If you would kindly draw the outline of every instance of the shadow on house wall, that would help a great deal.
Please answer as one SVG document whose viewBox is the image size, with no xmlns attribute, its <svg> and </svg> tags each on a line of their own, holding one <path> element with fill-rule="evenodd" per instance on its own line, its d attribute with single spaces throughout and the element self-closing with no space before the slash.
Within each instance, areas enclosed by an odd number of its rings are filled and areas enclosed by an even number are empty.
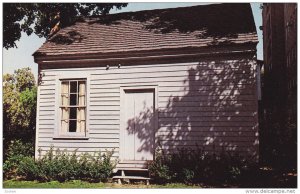
<svg viewBox="0 0 300 194">
<path fill-rule="evenodd" d="M 150 151 L 153 155 L 154 151 L 152 142 L 156 141 L 156 145 L 155 149 L 162 149 L 167 153 L 176 151 L 181 148 L 190 148 L 194 149 L 199 148 L 210 153 L 232 152 L 249 157 L 258 157 L 258 134 L 257 111 L 257 100 L 255 94 L 256 87 L 253 69 L 249 64 L 249 60 L 242 59 L 233 62 L 215 61 L 202 62 L 195 66 L 191 66 L 188 70 L 188 75 L 184 81 L 177 86 L 173 84 L 173 87 L 166 88 L 171 94 L 168 98 L 158 97 L 158 106 L 154 110 L 145 106 L 143 111 L 139 112 L 134 118 L 127 120 L 127 134 L 131 134 L 135 133 L 142 143 L 137 151 Z M 153 120 L 154 114 L 158 114 L 158 129 L 155 128 Z M 163 95 L 166 93 L 161 90 L 159 95 Z M 155 129 L 155 135 L 152 130 L 150 129 Z M 172 82 L 172 78 L 168 81 Z"/>
</svg>

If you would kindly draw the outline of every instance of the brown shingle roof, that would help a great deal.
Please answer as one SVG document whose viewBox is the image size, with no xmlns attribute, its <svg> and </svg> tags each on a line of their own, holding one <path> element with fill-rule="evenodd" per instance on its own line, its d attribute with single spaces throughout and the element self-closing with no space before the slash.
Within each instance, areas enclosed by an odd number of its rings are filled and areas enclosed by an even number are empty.
<svg viewBox="0 0 300 194">
<path fill-rule="evenodd" d="M 50 56 L 88 54 L 115 53 L 169 49 L 195 48 L 219 45 L 234 44 L 257 43 L 257 39 L 256 30 L 250 4 L 244 3 L 242 4 L 218 4 L 179 8 L 132 12 L 108 15 L 95 18 L 87 18 L 61 30 L 40 47 L 33 55 L 37 55 Z"/>
</svg>

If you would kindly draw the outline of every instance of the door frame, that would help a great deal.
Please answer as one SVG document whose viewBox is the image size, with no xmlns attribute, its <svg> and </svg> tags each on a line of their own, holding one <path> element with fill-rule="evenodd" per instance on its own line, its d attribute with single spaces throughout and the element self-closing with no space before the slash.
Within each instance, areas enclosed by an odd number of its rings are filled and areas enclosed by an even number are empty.
<svg viewBox="0 0 300 194">
<path fill-rule="evenodd" d="M 125 136 L 125 130 L 122 129 L 124 129 L 126 125 L 125 116 L 125 95 L 126 91 L 135 90 L 152 90 L 154 94 L 154 106 L 155 106 L 153 111 L 154 113 L 154 129 L 153 136 L 154 134 L 153 157 L 156 155 L 154 153 L 157 146 L 157 142 L 156 133 L 158 129 L 158 85 L 132 85 L 130 86 L 121 86 L 120 89 L 120 127 L 119 134 L 120 132 L 119 147 L 119 162 L 122 162 L 124 158 L 125 148 L 125 144 L 124 140 Z"/>
</svg>

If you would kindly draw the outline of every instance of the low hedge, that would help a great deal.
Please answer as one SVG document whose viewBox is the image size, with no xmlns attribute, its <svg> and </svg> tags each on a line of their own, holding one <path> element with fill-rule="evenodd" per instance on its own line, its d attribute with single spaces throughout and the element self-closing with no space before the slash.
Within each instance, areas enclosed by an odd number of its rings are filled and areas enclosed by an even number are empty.
<svg viewBox="0 0 300 194">
<path fill-rule="evenodd" d="M 251 176 L 259 169 L 257 164 L 238 155 L 232 155 L 230 152 L 226 153 L 224 152 L 218 155 L 214 154 L 210 154 L 200 149 L 195 150 L 185 149 L 180 149 L 176 152 L 171 154 L 167 154 L 160 152 L 156 152 L 155 160 L 149 164 L 149 169 L 150 175 L 154 182 L 160 184 L 164 184 L 174 182 L 189 184 L 196 183 L 221 184 L 233 184 L 239 182 L 248 181 Z"/>
<path fill-rule="evenodd" d="M 71 154 L 64 152 L 56 151 L 55 156 L 53 153 L 53 149 L 51 148 L 46 155 L 39 159 L 35 161 L 33 157 L 24 157 L 22 161 L 21 161 L 17 170 L 17 174 L 26 180 L 51 181 L 56 180 L 62 182 L 72 180 L 80 180 L 92 182 L 106 182 L 111 175 L 114 167 L 115 167 L 115 163 L 111 161 L 111 159 L 113 152 L 108 152 L 101 154 L 100 152 L 93 155 L 86 153 L 79 156 L 76 153 L 76 151 Z"/>
<path fill-rule="evenodd" d="M 24 155 L 24 152 L 15 152 L 11 146 L 15 146 L 15 142 L 10 145 L 12 154 L 9 155 L 7 159 L 4 163 L 4 175 L 5 179 L 9 179 L 16 178 L 24 180 L 35 180 L 43 182 L 48 181 L 54 181 L 56 180 L 62 182 L 72 180 L 80 180 L 92 182 L 106 182 L 111 175 L 116 163 L 111 160 L 113 152 L 106 151 L 105 153 L 98 152 L 93 155 L 86 153 L 78 155 L 75 150 L 72 154 L 65 151 L 61 151 L 58 149 L 54 151 L 53 147 L 43 156 L 36 160 L 35 160 L 33 156 Z M 17 144 L 23 144 L 18 141 Z"/>
</svg>

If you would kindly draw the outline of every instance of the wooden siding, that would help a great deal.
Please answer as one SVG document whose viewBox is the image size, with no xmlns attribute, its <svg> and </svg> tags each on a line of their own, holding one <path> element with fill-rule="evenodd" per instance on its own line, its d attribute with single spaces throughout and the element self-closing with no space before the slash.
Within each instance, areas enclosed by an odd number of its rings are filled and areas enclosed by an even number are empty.
<svg viewBox="0 0 300 194">
<path fill-rule="evenodd" d="M 158 114 L 158 128 L 155 132 L 157 149 L 161 149 L 170 152 L 180 148 L 200 148 L 206 151 L 220 151 L 224 150 L 235 151 L 248 155 L 258 157 L 258 133 L 256 80 L 255 73 L 256 65 L 253 60 L 236 58 L 231 60 L 206 61 L 186 63 L 145 65 L 124 65 L 120 67 L 112 66 L 108 70 L 104 67 L 82 68 L 48 69 L 40 71 L 43 75 L 39 88 L 38 103 L 37 145 L 36 149 L 40 148 L 44 151 L 48 150 L 50 146 L 71 151 L 78 149 L 78 153 L 111 150 L 115 151 L 114 157 L 119 157 L 120 133 L 120 87 L 131 86 L 145 86 L 154 85 L 158 86 L 158 106 L 155 110 Z M 80 78 L 83 71 L 88 76 L 90 85 L 87 94 L 89 102 L 87 117 L 89 138 L 85 140 L 77 139 L 53 139 L 58 125 L 57 111 L 59 75 L 70 74 L 75 78 Z M 152 138 L 143 133 L 139 135 L 144 138 Z M 145 124 L 142 119 L 137 119 L 138 124 Z M 146 115 L 148 113 L 140 113 Z"/>
</svg>

